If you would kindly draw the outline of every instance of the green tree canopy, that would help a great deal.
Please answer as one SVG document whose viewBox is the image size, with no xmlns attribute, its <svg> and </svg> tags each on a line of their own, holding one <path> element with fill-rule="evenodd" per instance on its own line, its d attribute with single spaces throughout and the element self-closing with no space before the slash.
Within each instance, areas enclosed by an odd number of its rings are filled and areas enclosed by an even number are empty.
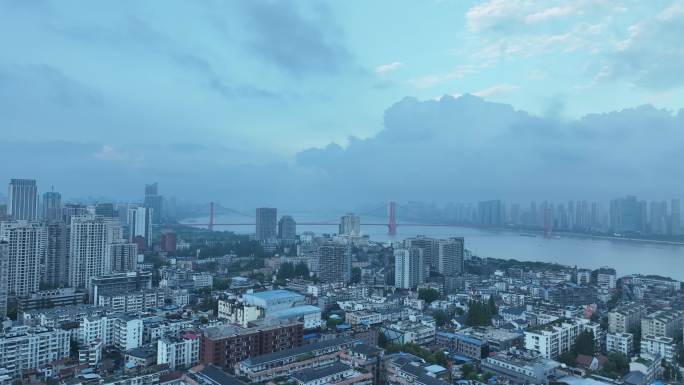
<svg viewBox="0 0 684 385">
<path fill-rule="evenodd" d="M 466 318 L 466 323 L 470 326 L 486 326 L 491 325 L 491 322 L 494 315 L 492 312 L 492 308 L 486 303 L 478 301 L 470 301 L 468 305 L 468 310 Z"/>
<path fill-rule="evenodd" d="M 427 289 L 420 289 L 418 292 L 418 298 L 424 300 L 427 304 L 431 303 L 436 300 L 438 300 L 441 296 L 439 292 L 435 289 L 429 288 L 425 288 Z"/>
<path fill-rule="evenodd" d="M 575 351 L 577 354 L 581 354 L 590 356 L 594 356 L 595 350 L 594 334 L 591 330 L 587 330 L 580 333 L 576 339 L 575 344 Z"/>
</svg>

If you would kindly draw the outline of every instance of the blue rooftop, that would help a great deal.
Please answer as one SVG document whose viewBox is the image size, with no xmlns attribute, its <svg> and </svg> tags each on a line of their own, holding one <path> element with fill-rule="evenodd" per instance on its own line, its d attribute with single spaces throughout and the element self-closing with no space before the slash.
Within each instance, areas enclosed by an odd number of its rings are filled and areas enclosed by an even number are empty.
<svg viewBox="0 0 684 385">
<path fill-rule="evenodd" d="M 287 298 L 298 297 L 303 298 L 303 296 L 297 293 L 291 291 L 285 290 L 270 290 L 272 291 L 267 291 L 252 293 L 245 294 L 245 296 L 252 296 L 261 299 L 265 300 L 282 299 Z"/>
<path fill-rule="evenodd" d="M 301 305 L 281 310 L 275 311 L 268 313 L 268 317 L 281 318 L 288 318 L 306 315 L 316 313 L 320 313 L 321 309 L 315 306 L 309 305 Z"/>
<path fill-rule="evenodd" d="M 477 345 L 484 345 L 484 341 L 471 337 L 458 333 L 460 334 L 456 334 L 456 338 L 462 341 Z"/>
</svg>

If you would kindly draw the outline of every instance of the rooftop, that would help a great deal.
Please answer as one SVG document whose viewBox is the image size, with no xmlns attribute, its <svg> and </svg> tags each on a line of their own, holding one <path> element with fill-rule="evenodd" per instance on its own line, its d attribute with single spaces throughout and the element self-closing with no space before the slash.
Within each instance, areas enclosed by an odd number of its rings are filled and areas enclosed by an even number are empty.
<svg viewBox="0 0 684 385">
<path fill-rule="evenodd" d="M 259 327 L 243 328 L 239 326 L 233 325 L 220 325 L 211 327 L 204 329 L 204 335 L 211 339 L 215 339 L 226 338 L 232 336 L 237 336 L 255 333 L 259 331 L 277 329 L 298 324 L 299 323 L 291 323 L 289 324 L 284 324 L 268 326 Z"/>
<path fill-rule="evenodd" d="M 375 347 L 370 346 L 365 344 L 358 344 L 353 346 L 350 350 L 353 352 L 367 356 L 371 356 L 376 355 L 382 352 L 384 350 L 383 349 Z"/>
<path fill-rule="evenodd" d="M 291 291 L 285 290 L 269 290 L 271 291 L 266 291 L 254 293 L 249 293 L 244 295 L 245 298 L 252 297 L 268 301 L 270 300 L 292 298 L 304 298 L 303 296 L 297 293 Z"/>
<path fill-rule="evenodd" d="M 318 313 L 322 310 L 318 307 L 310 305 L 302 305 L 277 311 L 269 312 L 267 317 L 282 318 L 288 318 L 310 314 Z"/>
<path fill-rule="evenodd" d="M 248 366 L 259 365 L 286 358 L 303 354 L 310 353 L 317 350 L 339 345 L 351 343 L 357 340 L 355 338 L 347 337 L 323 341 L 317 343 L 309 344 L 293 348 L 249 358 L 243 362 Z"/>
<path fill-rule="evenodd" d="M 227 373 L 218 367 L 212 365 L 208 365 L 198 372 L 195 373 L 195 376 L 200 380 L 202 384 L 219 385 L 246 385 L 245 383 L 239 380 L 233 376 Z"/>
<path fill-rule="evenodd" d="M 292 373 L 291 377 L 296 380 L 302 382 L 309 382 L 336 374 L 344 372 L 351 369 L 351 367 L 347 365 L 343 364 L 339 362 L 336 362 L 331 365 L 324 367 L 313 369 L 306 369 L 298 372 Z"/>
</svg>

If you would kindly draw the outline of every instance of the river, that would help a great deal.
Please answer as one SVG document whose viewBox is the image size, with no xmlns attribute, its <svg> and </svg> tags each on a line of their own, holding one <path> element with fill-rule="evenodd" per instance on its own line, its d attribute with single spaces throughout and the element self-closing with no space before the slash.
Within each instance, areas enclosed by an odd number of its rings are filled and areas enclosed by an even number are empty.
<svg viewBox="0 0 684 385">
<path fill-rule="evenodd" d="M 532 261 L 550 262 L 591 269 L 609 265 L 617 270 L 618 276 L 634 273 L 663 275 L 684 281 L 684 245 L 654 243 L 623 240 L 595 238 L 571 235 L 549 238 L 538 236 L 523 236 L 514 231 L 481 229 L 477 228 L 441 226 L 412 226 L 399 224 L 396 236 L 390 237 L 387 233 L 387 228 L 382 226 L 363 226 L 363 223 L 385 223 L 387 218 L 369 217 L 361 217 L 361 232 L 376 241 L 399 240 L 420 234 L 432 237 L 441 238 L 460 236 L 465 238 L 466 248 L 477 256 Z M 292 215 L 297 222 L 325 222 L 340 215 L 327 216 L 309 213 L 289 213 L 285 212 L 279 215 Z M 319 225 L 314 226 L 298 225 L 297 232 L 310 231 L 317 233 L 333 233 L 337 231 L 337 226 Z M 251 218 L 221 215 L 216 218 L 216 223 L 237 223 L 254 222 Z M 215 230 L 229 230 L 238 233 L 254 233 L 254 225 L 250 226 L 217 226 Z M 207 223 L 207 218 L 194 218 L 183 222 Z"/>
</svg>

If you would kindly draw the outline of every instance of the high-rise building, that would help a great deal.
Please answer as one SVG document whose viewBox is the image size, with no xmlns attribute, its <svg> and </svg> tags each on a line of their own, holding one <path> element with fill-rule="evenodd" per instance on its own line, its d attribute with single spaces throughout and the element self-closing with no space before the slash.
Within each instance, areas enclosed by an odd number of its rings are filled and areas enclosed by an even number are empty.
<svg viewBox="0 0 684 385">
<path fill-rule="evenodd" d="M 62 213 L 61 194 L 57 192 L 51 191 L 43 194 L 42 217 L 44 221 L 48 222 L 57 221 L 62 219 Z"/>
<path fill-rule="evenodd" d="M 92 284 L 89 293 L 89 297 L 91 304 L 99 295 L 121 291 L 134 292 L 145 290 L 150 290 L 152 287 L 152 273 L 148 271 L 130 271 L 132 272 L 118 273 L 114 273 L 98 277 L 92 279 Z"/>
<path fill-rule="evenodd" d="M 421 249 L 423 254 L 425 271 L 424 273 L 427 278 L 432 270 L 436 272 L 439 270 L 439 249 L 437 243 L 437 239 L 431 238 L 423 235 L 419 235 L 414 238 L 408 238 L 404 241 L 406 249 L 416 248 Z"/>
<path fill-rule="evenodd" d="M 464 238 L 460 237 L 455 237 L 445 240 L 440 240 L 437 242 L 438 250 L 438 273 L 448 276 L 453 276 L 462 273 L 464 270 Z"/>
<path fill-rule="evenodd" d="M 7 305 L 9 290 L 9 243 L 0 239 L 0 318 L 3 318 L 7 316 Z"/>
<path fill-rule="evenodd" d="M 505 221 L 505 207 L 502 201 L 498 200 L 493 200 L 491 201 L 484 201 L 478 203 L 478 223 L 482 225 L 491 226 L 502 226 Z"/>
<path fill-rule="evenodd" d="M 649 220 L 650 230 L 651 234 L 659 235 L 663 235 L 667 234 L 668 230 L 667 202 L 663 201 L 651 201 L 650 204 L 650 222 Z"/>
<path fill-rule="evenodd" d="M 161 233 L 160 239 L 161 251 L 166 252 L 175 252 L 177 248 L 177 236 L 175 232 L 167 230 Z"/>
<path fill-rule="evenodd" d="M 44 281 L 51 287 L 65 287 L 68 283 L 68 227 L 63 221 L 53 221 L 46 224 L 47 239 L 46 242 Z"/>
<path fill-rule="evenodd" d="M 395 287 L 405 289 L 415 289 L 417 286 L 425 281 L 423 251 L 422 249 L 414 248 L 408 249 L 404 248 L 394 250 L 395 266 Z"/>
<path fill-rule="evenodd" d="M 120 272 L 136 271 L 137 267 L 137 257 L 138 253 L 137 244 L 133 243 L 116 243 L 108 245 L 108 260 L 106 264 L 105 274 Z"/>
<path fill-rule="evenodd" d="M 152 243 L 152 237 L 153 209 L 146 207 L 137 207 L 135 208 L 130 208 L 128 212 L 128 226 L 129 230 L 128 240 L 130 243 L 135 242 L 136 238 L 140 237 L 144 239 L 144 244 L 149 247 Z"/>
<path fill-rule="evenodd" d="M 334 282 L 339 282 L 348 283 L 351 277 L 351 250 L 349 246 L 343 244 L 332 242 L 327 242 L 319 246 L 319 279 L 323 282 L 329 283 Z"/>
<path fill-rule="evenodd" d="M 100 216 L 107 218 L 117 218 L 118 216 L 118 212 L 117 212 L 113 203 L 98 203 L 95 207 L 95 215 Z"/>
<path fill-rule="evenodd" d="M 340 218 L 339 235 L 360 236 L 360 217 L 352 213 L 348 213 Z"/>
<path fill-rule="evenodd" d="M 88 214 L 88 209 L 86 206 L 79 204 L 65 204 L 62 208 L 62 220 L 68 225 L 70 225 L 72 217 L 78 217 L 83 216 Z"/>
<path fill-rule="evenodd" d="M 278 237 L 281 241 L 286 243 L 290 242 L 294 242 L 296 238 L 296 223 L 294 219 L 290 215 L 285 215 L 279 220 L 278 225 Z"/>
<path fill-rule="evenodd" d="M 151 208 L 152 210 L 152 223 L 157 224 L 161 223 L 162 215 L 162 210 L 163 200 L 162 196 L 158 194 L 158 185 L 156 182 L 152 184 L 145 185 L 145 192 L 144 207 Z"/>
<path fill-rule="evenodd" d="M 45 227 L 35 222 L 17 221 L 0 223 L 0 237 L 8 242 L 9 246 L 9 275 L 8 284 L 9 292 L 17 296 L 24 296 L 39 290 L 41 261 L 44 254 L 45 246 Z"/>
<path fill-rule="evenodd" d="M 69 286 L 76 288 L 90 288 L 91 282 L 91 278 L 104 275 L 108 253 L 108 223 L 103 217 L 89 216 L 73 217 L 70 228 Z"/>
<path fill-rule="evenodd" d="M 522 220 L 520 206 L 518 203 L 515 203 L 511 205 L 510 210 L 510 222 L 514 225 L 518 225 L 522 224 Z"/>
<path fill-rule="evenodd" d="M 637 200 L 636 196 L 628 196 L 624 198 L 619 198 L 611 200 L 610 209 L 610 226 L 613 231 L 618 232 L 640 232 L 645 230 L 645 212 L 646 204 Z"/>
<path fill-rule="evenodd" d="M 276 243 L 277 235 L 277 208 L 256 208 L 256 240 L 262 242 Z"/>
<path fill-rule="evenodd" d="M 8 190 L 8 214 L 12 220 L 22 220 L 33 221 L 37 220 L 37 208 L 38 204 L 37 197 L 38 192 L 37 188 L 36 181 L 32 179 L 11 179 Z"/>
<path fill-rule="evenodd" d="M 677 236 L 682 234 L 681 221 L 681 214 L 680 199 L 671 199 L 670 218 L 670 231 L 671 235 Z"/>
</svg>

